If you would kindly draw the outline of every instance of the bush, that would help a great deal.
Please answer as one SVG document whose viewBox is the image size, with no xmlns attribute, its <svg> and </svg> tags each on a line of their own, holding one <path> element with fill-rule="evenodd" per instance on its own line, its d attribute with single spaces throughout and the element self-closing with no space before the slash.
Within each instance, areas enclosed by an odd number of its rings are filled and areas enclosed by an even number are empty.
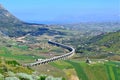
<svg viewBox="0 0 120 80">
<path fill-rule="evenodd" d="M 45 80 L 53 80 L 53 77 L 52 76 L 48 76 Z"/>
<path fill-rule="evenodd" d="M 15 77 L 6 77 L 5 80 L 21 80 L 19 78 Z"/>
<path fill-rule="evenodd" d="M 31 76 L 32 76 L 33 80 L 38 80 L 39 79 L 39 75 L 38 77 L 37 75 L 33 73 Z"/>
<path fill-rule="evenodd" d="M 46 75 L 41 75 L 39 79 L 37 80 L 46 80 Z"/>
<path fill-rule="evenodd" d="M 14 70 L 15 73 L 23 73 L 32 74 L 33 70 L 32 69 L 21 66 L 17 66 L 19 67 L 15 67 Z"/>
<path fill-rule="evenodd" d="M 45 80 L 62 80 L 62 78 L 55 78 L 52 76 L 48 76 L 48 78 L 47 76 Z"/>
<path fill-rule="evenodd" d="M 10 77 L 15 77 L 15 74 L 13 72 L 9 71 L 8 70 L 7 75 Z"/>
<path fill-rule="evenodd" d="M 32 76 L 25 73 L 19 73 L 15 74 L 21 79 L 19 80 L 34 80 Z"/>
<path fill-rule="evenodd" d="M 0 76 L 0 80 L 4 80 L 4 77 L 1 73 Z"/>
<path fill-rule="evenodd" d="M 6 63 L 11 65 L 16 66 L 20 65 L 17 61 L 13 60 L 11 61 L 6 61 Z"/>
<path fill-rule="evenodd" d="M 62 80 L 67 80 L 64 78 L 62 78 Z"/>
</svg>

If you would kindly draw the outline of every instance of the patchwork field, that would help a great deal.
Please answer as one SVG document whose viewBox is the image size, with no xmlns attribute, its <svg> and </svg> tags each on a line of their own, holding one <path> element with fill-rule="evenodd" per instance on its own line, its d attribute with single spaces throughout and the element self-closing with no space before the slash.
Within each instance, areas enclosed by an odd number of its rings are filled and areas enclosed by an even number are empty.
<svg viewBox="0 0 120 80">
<path fill-rule="evenodd" d="M 119 74 L 120 76 L 120 62 L 116 62 L 112 61 L 104 62 L 94 61 L 93 63 L 89 64 L 88 64 L 83 61 L 68 60 L 66 61 L 59 61 L 52 63 L 50 63 L 51 65 L 58 68 L 62 70 L 65 70 L 74 69 L 77 75 L 80 80 L 118 80 L 120 79 Z M 70 76 L 71 75 L 67 75 L 68 79 Z M 72 73 L 68 73 L 72 75 L 74 73 L 70 72 Z"/>
</svg>

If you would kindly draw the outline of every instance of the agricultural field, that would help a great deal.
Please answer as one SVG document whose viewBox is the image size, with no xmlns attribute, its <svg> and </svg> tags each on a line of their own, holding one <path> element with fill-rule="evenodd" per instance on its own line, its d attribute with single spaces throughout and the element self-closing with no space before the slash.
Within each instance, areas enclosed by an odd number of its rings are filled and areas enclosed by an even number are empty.
<svg viewBox="0 0 120 80">
<path fill-rule="evenodd" d="M 89 64 L 85 63 L 85 61 L 68 60 L 67 60 L 63 61 L 59 61 L 52 63 L 50 63 L 51 65 L 60 69 L 64 71 L 71 70 L 69 69 L 74 69 L 76 73 L 77 77 L 78 75 L 79 80 L 118 80 L 120 79 L 119 74 L 120 76 L 120 62 L 112 61 L 98 61 L 100 60 L 96 61 L 93 61 L 93 62 Z M 74 75 L 72 72 L 70 73 L 68 73 L 65 75 L 69 74 L 69 77 L 67 78 L 70 78 L 70 75 Z"/>
</svg>

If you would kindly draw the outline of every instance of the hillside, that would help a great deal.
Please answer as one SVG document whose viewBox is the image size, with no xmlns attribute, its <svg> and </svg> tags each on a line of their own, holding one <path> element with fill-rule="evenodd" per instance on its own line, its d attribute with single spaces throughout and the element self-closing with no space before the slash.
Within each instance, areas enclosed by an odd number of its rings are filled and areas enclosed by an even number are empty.
<svg viewBox="0 0 120 80">
<path fill-rule="evenodd" d="M 10 35 L 8 36 L 12 36 L 12 34 L 18 32 L 16 31 L 21 31 L 21 30 L 20 26 L 24 26 L 22 25 L 22 21 L 21 21 L 14 16 L 10 13 L 9 14 L 9 10 L 8 12 L 4 7 L 3 9 L 2 5 L 0 5 L 0 31 L 4 33 L 5 34 Z M 18 27 L 18 28 L 17 29 L 17 27 Z M 16 35 L 17 35 L 17 34 L 16 33 Z"/>
<path fill-rule="evenodd" d="M 48 27 L 47 25 L 43 24 L 28 23 L 22 21 L 17 18 L 13 15 L 1 5 L 0 6 L 0 30 L 2 33 L 11 37 L 16 37 L 23 36 L 27 34 L 29 34 L 35 36 L 46 34 L 48 35 L 65 34 L 61 32 L 60 31 L 54 30 Z"/>
<path fill-rule="evenodd" d="M 102 34 L 98 36 L 94 37 L 91 39 L 90 39 L 88 43 L 91 45 L 94 45 L 95 47 L 95 45 L 99 47 L 99 48 L 103 50 L 111 53 L 115 53 L 120 54 L 120 31 L 116 31 L 118 32 L 113 32 L 105 34 Z"/>
<path fill-rule="evenodd" d="M 105 58 L 113 60 L 120 60 L 119 58 L 120 58 L 119 54 L 120 56 L 120 31 L 116 31 L 118 32 L 114 32 L 104 33 L 97 36 L 95 36 L 86 40 L 85 40 L 84 44 L 81 44 L 76 47 L 76 52 L 82 54 L 80 55 L 85 55 L 90 57 L 93 58 L 97 58 L 98 60 L 98 58 L 102 59 L 100 58 Z"/>
<path fill-rule="evenodd" d="M 2 7 L 2 5 L 0 5 L 0 18 L 1 20 L 0 20 L 1 26 L 4 26 L 8 24 L 5 24 L 5 23 L 10 23 L 11 25 L 14 25 L 14 24 L 20 24 L 20 23 L 23 23 L 18 19 L 14 16 L 8 11 L 4 7 Z M 2 24 L 2 23 L 4 23 Z M 3 25 L 4 24 L 4 25 Z"/>
</svg>

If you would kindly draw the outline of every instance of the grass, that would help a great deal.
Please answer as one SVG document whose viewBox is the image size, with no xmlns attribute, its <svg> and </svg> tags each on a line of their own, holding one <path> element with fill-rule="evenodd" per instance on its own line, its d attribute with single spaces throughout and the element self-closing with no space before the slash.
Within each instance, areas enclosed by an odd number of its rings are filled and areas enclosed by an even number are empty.
<svg viewBox="0 0 120 80">
<path fill-rule="evenodd" d="M 16 50 L 15 52 L 10 50 L 5 47 L 1 47 L 3 48 L 0 48 L 1 52 L 0 50 L 0 56 L 11 59 L 20 60 L 25 60 L 23 61 L 30 60 L 35 60 L 37 58 L 43 58 L 40 56 L 35 56 L 35 54 L 33 58 L 33 55 L 25 54 L 16 54 L 19 53 L 20 50 L 18 48 L 18 53 Z M 22 51 L 21 50 L 21 52 L 22 52 Z M 23 53 L 24 53 L 24 52 L 23 51 Z"/>
<path fill-rule="evenodd" d="M 33 61 L 34 57 L 33 59 L 32 56 L 18 55 L 6 54 L 0 54 L 0 56 L 7 57 L 5 58 L 10 58 L 18 60 L 31 60 L 32 59 Z"/>
<path fill-rule="evenodd" d="M 106 67 L 106 72 L 107 70 L 109 80 L 112 80 L 112 78 L 110 74 L 109 66 L 107 64 Z"/>
<path fill-rule="evenodd" d="M 0 67 L 0 73 L 5 74 L 6 74 L 7 71 L 18 72 L 32 73 L 34 71 L 30 68 L 24 67 L 19 64 L 21 63 L 19 63 L 15 60 L 11 60 L 7 59 L 7 60 L 2 58 L 1 56 L 0 58 L 0 62 L 1 60 Z"/>
<path fill-rule="evenodd" d="M 114 77 L 115 75 L 115 80 L 119 80 L 120 78 L 119 74 L 120 76 L 120 68 L 113 67 Z"/>
<path fill-rule="evenodd" d="M 46 53 L 50 51 L 47 49 L 41 49 L 43 50 L 39 50 L 39 52 Z"/>
<path fill-rule="evenodd" d="M 58 61 L 50 63 L 48 64 L 52 64 L 51 65 L 60 69 L 68 69 L 72 68 L 71 64 L 70 64 L 66 62 L 61 60 L 62 61 Z"/>
<path fill-rule="evenodd" d="M 20 46 L 16 45 L 17 46 L 13 46 L 22 50 L 28 50 L 28 46 L 24 45 L 18 45 Z"/>
<path fill-rule="evenodd" d="M 58 61 L 50 63 L 51 65 L 57 68 L 62 70 L 66 70 L 75 69 L 76 72 L 78 77 L 79 77 L 80 80 L 120 80 L 120 75 L 119 77 L 120 73 L 120 62 L 108 61 L 109 62 L 99 63 L 98 62 L 94 60 L 96 62 L 93 64 L 88 64 L 82 61 L 70 60 L 71 61 L 67 60 L 66 60 L 64 61 Z M 68 74 L 70 73 L 66 73 L 66 75 Z"/>
<path fill-rule="evenodd" d="M 73 69 L 74 68 L 79 78 L 80 79 L 84 80 L 88 80 L 87 76 L 86 75 L 83 70 L 79 64 L 71 61 L 57 61 L 53 63 L 50 63 L 51 65 L 58 68 L 63 70 L 66 69 Z"/>
<path fill-rule="evenodd" d="M 108 75 L 109 80 L 120 80 L 120 76 L 119 78 L 120 72 L 120 62 L 107 62 L 105 66 L 106 66 L 106 68 Z"/>
<path fill-rule="evenodd" d="M 0 53 L 11 54 L 11 52 L 5 47 L 0 47 Z"/>
<path fill-rule="evenodd" d="M 64 50 L 62 48 L 58 47 L 55 47 L 50 50 L 52 52 L 60 53 L 64 53 Z"/>
<path fill-rule="evenodd" d="M 69 63 L 74 67 L 76 71 L 79 78 L 80 79 L 85 80 L 89 80 L 83 69 L 80 64 L 77 63 L 72 61 L 66 61 Z"/>
</svg>

